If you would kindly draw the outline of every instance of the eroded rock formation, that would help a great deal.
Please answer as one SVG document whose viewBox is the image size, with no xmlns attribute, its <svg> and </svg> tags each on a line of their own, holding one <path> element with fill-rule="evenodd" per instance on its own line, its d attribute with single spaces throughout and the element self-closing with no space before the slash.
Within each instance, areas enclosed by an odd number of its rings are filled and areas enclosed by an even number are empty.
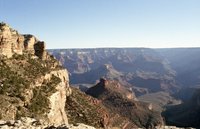
<svg viewBox="0 0 200 129">
<path fill-rule="evenodd" d="M 45 43 L 39 40 L 32 35 L 22 35 L 17 32 L 4 23 L 0 23 L 0 119 L 5 121 L 10 120 L 14 120 L 19 119 L 22 117 L 33 117 L 39 120 L 43 120 L 47 123 L 54 125 L 61 125 L 63 124 L 68 125 L 68 121 L 67 116 L 65 110 L 66 97 L 72 93 L 69 87 L 69 79 L 67 70 L 61 67 L 60 63 L 46 52 L 45 47 Z"/>
<path fill-rule="evenodd" d="M 92 96 L 98 99 L 109 111 L 113 113 L 110 117 L 111 124 L 112 122 L 112 127 L 116 126 L 124 129 L 128 129 L 139 128 L 139 127 L 144 128 L 153 128 L 158 125 L 163 125 L 163 121 L 159 113 L 153 110 L 154 109 L 149 109 L 149 104 L 138 101 L 136 101 L 136 97 L 132 94 L 132 91 L 131 91 L 117 81 L 109 80 L 104 79 L 106 78 L 101 78 L 99 82 L 94 86 L 90 88 L 86 91 L 87 94 Z"/>
<path fill-rule="evenodd" d="M 14 53 L 22 55 L 24 51 L 27 51 L 34 54 L 40 58 L 45 59 L 46 55 L 45 47 L 45 43 L 43 41 L 39 41 L 37 38 L 32 35 L 20 35 L 17 31 L 12 29 L 8 24 L 4 23 L 0 23 L 0 54 L 5 56 L 9 58 L 13 56 Z"/>
</svg>

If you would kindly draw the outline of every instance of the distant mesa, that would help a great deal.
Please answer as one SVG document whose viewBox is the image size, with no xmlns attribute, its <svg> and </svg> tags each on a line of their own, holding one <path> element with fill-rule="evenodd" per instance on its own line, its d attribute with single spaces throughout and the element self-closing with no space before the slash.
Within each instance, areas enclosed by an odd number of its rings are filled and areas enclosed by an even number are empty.
<svg viewBox="0 0 200 129">
<path fill-rule="evenodd" d="M 124 85 L 136 90 L 136 95 L 139 96 L 148 93 L 153 93 L 159 91 L 165 91 L 173 93 L 179 89 L 179 86 L 176 81 L 176 72 L 172 69 L 170 65 L 161 55 L 157 50 L 144 48 L 97 48 L 95 49 L 65 49 L 49 50 L 63 65 L 63 66 L 67 68 L 71 74 L 70 78 L 72 84 L 95 84 L 97 80 L 101 77 L 105 77 L 106 79 L 117 80 Z"/>
<path fill-rule="evenodd" d="M 163 123 L 161 116 L 156 112 L 153 110 L 151 105 L 138 101 L 136 101 L 136 98 L 133 92 L 128 89 L 117 81 L 111 80 L 107 80 L 104 78 L 100 78 L 100 82 L 98 83 L 94 86 L 90 88 L 86 91 L 86 94 L 90 95 L 100 100 L 103 104 L 108 110 L 110 112 L 111 112 L 116 115 L 111 115 L 111 118 L 116 127 L 116 125 L 117 125 L 122 128 L 130 129 L 138 127 L 148 128 L 152 128 Z M 120 121 L 121 122 L 117 123 L 116 122 L 120 120 Z"/>
<path fill-rule="evenodd" d="M 100 82 L 102 85 L 106 85 L 106 80 L 103 76 L 101 79 L 100 77 Z"/>
</svg>

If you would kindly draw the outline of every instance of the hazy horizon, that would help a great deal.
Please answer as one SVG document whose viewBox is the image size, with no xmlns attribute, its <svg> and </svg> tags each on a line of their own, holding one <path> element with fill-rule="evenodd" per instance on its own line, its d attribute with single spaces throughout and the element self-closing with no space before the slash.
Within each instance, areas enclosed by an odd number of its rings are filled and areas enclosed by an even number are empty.
<svg viewBox="0 0 200 129">
<path fill-rule="evenodd" d="M 67 48 L 46 48 L 49 50 L 53 49 L 51 50 L 56 49 L 122 49 L 120 48 L 125 49 L 130 49 L 134 48 L 145 49 L 200 49 L 200 47 L 159 47 L 161 48 L 157 47 L 159 48 L 145 47 L 80 47 L 72 48 L 74 47 L 70 48 L 69 47 Z"/>
<path fill-rule="evenodd" d="M 87 48 L 133 48 L 137 47 L 154 48 L 177 48 L 200 47 L 200 16 L 199 18 L 200 11 L 199 4 L 200 6 L 200 1 L 196 0 L 169 0 L 165 1 L 157 0 L 122 0 L 78 0 L 61 0 L 57 1 L 49 0 L 38 1 L 40 0 L 29 1 L 23 0 L 18 1 L 8 0 L 0 0 L 0 12 L 1 10 L 0 20 L 9 24 L 10 26 L 19 31 L 19 33 L 25 34 L 29 33 L 34 35 L 39 39 L 45 41 L 48 49 Z"/>
</svg>

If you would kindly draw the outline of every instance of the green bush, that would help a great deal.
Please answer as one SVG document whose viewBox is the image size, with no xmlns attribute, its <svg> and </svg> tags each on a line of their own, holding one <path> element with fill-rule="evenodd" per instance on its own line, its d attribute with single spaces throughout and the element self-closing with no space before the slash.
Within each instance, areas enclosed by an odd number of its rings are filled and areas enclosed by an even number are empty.
<svg viewBox="0 0 200 129">
<path fill-rule="evenodd" d="M 33 97 L 29 106 L 28 107 L 30 110 L 32 114 L 32 115 L 38 117 L 36 116 L 41 115 L 47 113 L 49 110 L 49 101 L 48 97 L 55 92 L 56 92 L 56 89 L 55 88 L 57 84 L 61 82 L 60 78 L 57 77 L 53 75 L 50 81 L 50 82 L 45 81 L 42 85 L 42 86 L 34 88 L 33 91 Z"/>
<path fill-rule="evenodd" d="M 44 81 L 40 87 L 37 87 L 33 88 L 29 86 L 34 85 L 34 82 L 38 79 L 36 78 L 40 78 L 46 74 L 51 72 L 53 70 L 60 69 L 60 67 L 55 59 L 51 57 L 47 60 L 42 60 L 38 58 L 34 59 L 33 60 L 34 55 L 28 53 L 24 53 L 26 54 L 20 55 L 14 54 L 12 58 L 1 58 L 0 61 L 0 94 L 3 95 L 7 96 L 9 98 L 13 98 L 17 100 L 20 100 L 20 102 L 15 102 L 13 101 L 8 103 L 15 105 L 13 106 L 16 106 L 17 110 L 16 118 L 19 118 L 23 116 L 34 116 L 38 117 L 42 116 L 49 111 L 49 101 L 48 97 L 53 94 L 56 90 L 55 88 L 57 84 L 61 82 L 60 78 L 57 77 L 53 75 L 50 81 Z M 33 97 L 30 101 L 30 103 L 26 103 L 22 106 L 18 104 L 20 103 L 24 103 L 26 99 L 25 96 L 25 92 L 28 88 L 28 90 L 33 90 Z M 1 118 L 1 113 L 0 116 Z"/>
</svg>

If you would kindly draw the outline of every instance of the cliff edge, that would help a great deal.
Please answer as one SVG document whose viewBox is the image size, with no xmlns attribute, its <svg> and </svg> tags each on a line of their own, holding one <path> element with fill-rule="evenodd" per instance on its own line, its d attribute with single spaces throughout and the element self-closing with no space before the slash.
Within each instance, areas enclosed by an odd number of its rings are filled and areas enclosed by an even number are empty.
<svg viewBox="0 0 200 129">
<path fill-rule="evenodd" d="M 66 96 L 70 95 L 71 91 L 69 87 L 69 79 L 67 70 L 61 67 L 60 63 L 56 60 L 53 56 L 49 55 L 45 49 L 45 43 L 39 40 L 32 35 L 22 35 L 5 23 L 0 23 L 0 120 L 5 120 L 3 121 L 20 119 L 23 117 L 29 117 L 45 121 L 43 122 L 55 125 L 68 124 L 68 121 L 65 109 Z"/>
</svg>

